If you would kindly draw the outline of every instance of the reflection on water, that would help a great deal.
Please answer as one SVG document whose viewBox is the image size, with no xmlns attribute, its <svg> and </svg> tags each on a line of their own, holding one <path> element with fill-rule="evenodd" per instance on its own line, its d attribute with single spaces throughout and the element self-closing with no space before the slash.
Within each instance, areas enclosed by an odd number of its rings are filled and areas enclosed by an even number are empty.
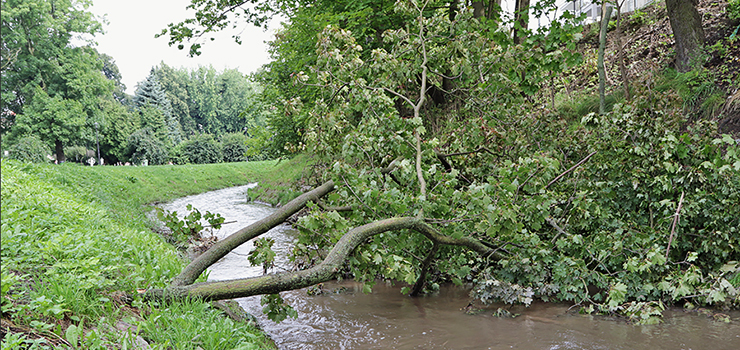
<svg viewBox="0 0 740 350">
<path fill-rule="evenodd" d="M 598 317 L 578 315 L 568 312 L 568 306 L 539 303 L 527 308 L 516 306 L 509 311 L 521 315 L 515 318 L 498 318 L 491 315 L 497 306 L 476 315 L 467 315 L 461 309 L 469 303 L 467 290 L 453 286 L 443 287 L 437 294 L 412 299 L 400 294 L 401 287 L 378 283 L 371 294 L 361 293 L 361 286 L 351 281 L 325 283 L 323 289 L 330 292 L 316 296 L 308 296 L 304 289 L 282 293 L 285 300 L 297 310 L 299 317 L 276 324 L 262 315 L 258 296 L 238 300 L 247 311 L 255 315 L 281 349 L 626 349 L 694 349 L 733 350 L 740 349 L 740 320 L 729 324 L 714 321 L 710 318 L 676 309 L 666 311 L 662 325 L 634 326 L 621 321 Z M 224 237 L 271 213 L 274 209 L 267 206 L 246 203 L 246 191 L 251 186 L 241 186 L 179 199 L 162 207 L 183 214 L 188 203 L 203 212 L 219 213 L 228 221 L 238 221 L 224 226 L 216 235 Z M 246 257 L 253 246 L 249 241 L 235 250 L 209 269 L 209 280 L 223 280 L 261 275 L 262 267 L 251 267 Z M 263 235 L 275 239 L 274 250 L 278 253 L 277 265 L 285 267 L 295 232 L 287 225 L 281 225 Z M 331 291 L 343 286 L 347 290 L 339 294 Z M 740 319 L 740 313 L 732 312 L 733 319 Z"/>
</svg>

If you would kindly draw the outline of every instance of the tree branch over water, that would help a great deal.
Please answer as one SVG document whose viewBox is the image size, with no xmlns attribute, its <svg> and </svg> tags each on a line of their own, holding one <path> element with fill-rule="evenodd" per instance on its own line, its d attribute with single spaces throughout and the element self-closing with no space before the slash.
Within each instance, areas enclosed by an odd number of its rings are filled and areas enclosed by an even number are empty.
<svg viewBox="0 0 740 350">
<path fill-rule="evenodd" d="M 454 238 L 443 235 L 435 229 L 418 218 L 410 217 L 400 217 L 377 221 L 351 229 L 340 239 L 322 262 L 311 268 L 300 271 L 265 275 L 251 278 L 183 285 L 172 285 L 165 289 L 153 289 L 146 292 L 143 297 L 148 300 L 174 300 L 186 298 L 198 298 L 206 300 L 221 300 L 265 294 L 273 294 L 283 291 L 299 289 L 334 279 L 340 272 L 346 260 L 354 250 L 372 236 L 389 231 L 408 229 L 422 234 L 436 244 L 463 246 L 484 256 L 498 260 L 502 258 L 501 254 L 483 244 L 479 241 L 470 237 Z"/>
<path fill-rule="evenodd" d="M 191 262 L 171 283 L 171 287 L 183 286 L 191 284 L 209 267 L 237 247 L 253 238 L 257 237 L 283 222 L 289 217 L 297 212 L 304 207 L 308 201 L 312 201 L 317 202 L 319 198 L 330 192 L 334 189 L 334 185 L 333 181 L 327 181 L 319 187 L 296 198 L 270 215 L 234 233 L 225 239 L 220 241 L 203 254 Z"/>
</svg>

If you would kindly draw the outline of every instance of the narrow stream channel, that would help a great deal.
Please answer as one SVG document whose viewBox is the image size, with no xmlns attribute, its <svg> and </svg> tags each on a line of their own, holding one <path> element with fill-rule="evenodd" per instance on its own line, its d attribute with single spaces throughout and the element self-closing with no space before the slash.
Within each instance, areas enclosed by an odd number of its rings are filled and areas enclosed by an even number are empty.
<svg viewBox="0 0 740 350">
<path fill-rule="evenodd" d="M 521 316 L 514 318 L 496 318 L 490 310 L 468 316 L 461 309 L 469 303 L 468 290 L 453 286 L 443 286 L 437 294 L 418 298 L 409 298 L 400 293 L 400 287 L 377 283 L 371 294 L 363 294 L 359 285 L 351 281 L 325 283 L 323 289 L 330 292 L 316 296 L 308 296 L 305 289 L 281 293 L 283 297 L 298 313 L 298 317 L 276 324 L 263 315 L 259 296 L 238 299 L 239 303 L 250 313 L 256 316 L 265 330 L 275 341 L 280 349 L 598 349 L 691 349 L 740 350 L 740 312 L 731 312 L 732 323 L 719 322 L 695 312 L 672 309 L 666 311 L 663 325 L 635 326 L 619 320 L 569 313 L 567 305 L 540 303 L 527 308 L 515 306 L 510 311 Z M 246 202 L 249 185 L 230 188 L 182 198 L 161 206 L 180 215 L 186 213 L 186 205 L 191 204 L 202 212 L 220 213 L 227 221 L 237 221 L 214 233 L 221 239 L 274 211 L 272 207 Z M 209 269 L 209 280 L 224 280 L 262 275 L 262 267 L 252 267 L 246 258 L 253 245 L 249 241 L 235 250 Z M 278 255 L 277 266 L 286 266 L 295 231 L 287 225 L 280 225 L 262 236 L 275 239 L 274 249 Z M 347 288 L 343 293 L 331 293 L 339 287 Z"/>
</svg>

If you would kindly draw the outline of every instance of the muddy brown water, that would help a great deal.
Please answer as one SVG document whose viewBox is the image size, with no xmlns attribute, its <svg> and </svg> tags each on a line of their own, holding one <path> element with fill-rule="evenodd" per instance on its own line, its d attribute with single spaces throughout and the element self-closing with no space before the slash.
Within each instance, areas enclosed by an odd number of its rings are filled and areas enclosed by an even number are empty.
<svg viewBox="0 0 740 350">
<path fill-rule="evenodd" d="M 281 293 L 283 297 L 298 313 L 298 317 L 276 324 L 263 315 L 259 296 L 238 299 L 239 303 L 250 313 L 256 316 L 265 330 L 281 349 L 550 349 L 691 349 L 740 350 L 740 312 L 730 312 L 733 322 L 728 324 L 697 313 L 671 308 L 664 313 L 664 324 L 636 326 L 618 320 L 597 316 L 579 315 L 570 310 L 568 305 L 536 303 L 527 308 L 520 306 L 509 307 L 509 311 L 520 316 L 513 318 L 499 318 L 492 315 L 498 304 L 475 315 L 466 314 L 462 309 L 469 303 L 468 288 L 443 285 L 437 294 L 412 299 L 399 293 L 401 286 L 378 282 L 370 295 L 362 293 L 361 286 L 352 281 L 334 281 L 323 284 L 322 290 L 327 292 L 316 296 L 309 296 L 305 289 Z M 270 214 L 274 209 L 268 206 L 246 202 L 249 185 L 230 188 L 182 198 L 162 206 L 166 210 L 176 210 L 182 216 L 186 211 L 186 205 L 191 204 L 202 212 L 220 213 L 228 221 L 237 221 L 213 233 L 219 237 L 225 237 L 239 229 Z M 253 245 L 247 242 L 209 268 L 209 280 L 221 280 L 257 276 L 263 272 L 261 267 L 250 266 L 247 256 Z M 289 265 L 287 259 L 296 232 L 287 225 L 281 225 L 263 235 L 275 239 L 274 249 L 278 255 L 276 272 Z M 341 287 L 342 293 L 333 293 Z"/>
</svg>

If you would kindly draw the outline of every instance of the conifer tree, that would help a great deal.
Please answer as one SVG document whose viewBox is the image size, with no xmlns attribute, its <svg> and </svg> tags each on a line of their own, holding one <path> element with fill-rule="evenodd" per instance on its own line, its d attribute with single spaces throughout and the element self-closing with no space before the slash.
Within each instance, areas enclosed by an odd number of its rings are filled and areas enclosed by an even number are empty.
<svg viewBox="0 0 740 350">
<path fill-rule="evenodd" d="M 143 114 L 147 106 L 153 107 L 162 113 L 166 129 L 166 140 L 175 145 L 182 141 L 182 134 L 180 124 L 173 112 L 171 104 L 155 73 L 154 69 L 152 69 L 147 79 L 140 83 L 137 87 L 134 98 L 134 103 L 137 109 Z M 163 134 L 164 132 L 154 129 L 155 134 Z"/>
</svg>

